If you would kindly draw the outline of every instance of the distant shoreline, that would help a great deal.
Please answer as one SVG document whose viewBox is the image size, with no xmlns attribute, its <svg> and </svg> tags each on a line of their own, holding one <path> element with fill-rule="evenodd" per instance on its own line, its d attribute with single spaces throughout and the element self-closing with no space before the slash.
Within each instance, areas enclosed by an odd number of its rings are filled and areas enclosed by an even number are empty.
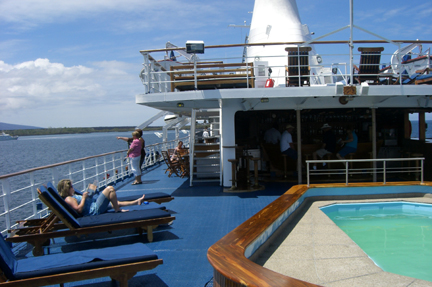
<svg viewBox="0 0 432 287">
<path fill-rule="evenodd" d="M 72 128 L 67 127 L 63 128 L 54 128 L 32 129 L 3 130 L 4 132 L 14 136 L 22 136 L 45 135 L 71 134 L 95 133 L 100 132 L 125 132 L 134 131 L 136 127 L 133 126 L 128 127 L 94 127 Z M 145 131 L 153 131 L 162 130 L 162 126 L 157 126 L 155 127 L 148 127 L 143 130 Z"/>
</svg>

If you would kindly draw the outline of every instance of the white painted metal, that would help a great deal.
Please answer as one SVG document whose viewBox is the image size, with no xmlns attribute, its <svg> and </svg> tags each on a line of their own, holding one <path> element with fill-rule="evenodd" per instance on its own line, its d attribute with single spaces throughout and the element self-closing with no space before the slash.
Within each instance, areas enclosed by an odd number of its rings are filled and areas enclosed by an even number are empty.
<svg viewBox="0 0 432 287">
<path fill-rule="evenodd" d="M 295 0 L 255 0 L 255 2 L 252 19 L 249 37 L 249 43 L 284 42 L 303 42 L 308 40 L 308 29 L 302 25 L 299 14 L 296 2 Z M 285 52 L 285 46 L 252 46 L 247 48 L 247 57 L 252 61 L 267 61 L 273 72 L 272 74 L 275 78 L 275 86 L 284 84 L 285 67 L 287 60 Z M 280 56 L 285 54 L 285 57 Z"/>
</svg>

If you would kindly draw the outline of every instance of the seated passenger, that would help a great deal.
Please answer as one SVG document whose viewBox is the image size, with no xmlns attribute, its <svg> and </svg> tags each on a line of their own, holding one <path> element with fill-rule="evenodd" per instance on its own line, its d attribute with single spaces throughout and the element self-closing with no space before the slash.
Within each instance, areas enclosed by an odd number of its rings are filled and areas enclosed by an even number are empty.
<svg viewBox="0 0 432 287">
<path fill-rule="evenodd" d="M 183 146 L 183 142 L 181 141 L 180 140 L 177 146 L 174 150 L 173 154 L 171 156 L 171 161 L 177 161 L 178 157 L 178 155 L 183 156 L 187 154 L 188 152 L 188 150 Z"/>
<path fill-rule="evenodd" d="M 331 126 L 326 123 L 321 128 L 323 132 L 323 137 L 321 149 L 316 150 L 318 151 L 313 152 L 313 159 L 316 160 L 318 155 L 321 159 L 327 154 L 331 154 L 335 152 L 336 144 L 336 138 L 332 131 L 331 130 Z M 316 170 L 316 163 L 315 162 L 312 169 Z M 323 166 L 327 165 L 323 162 Z"/>
<path fill-rule="evenodd" d="M 113 209 L 117 212 L 129 211 L 120 209 L 121 207 L 135 205 L 141 205 L 144 201 L 145 194 L 139 199 L 132 201 L 118 201 L 115 189 L 111 186 L 109 186 L 102 191 L 98 196 L 89 196 L 89 192 L 84 192 L 82 196 L 76 194 L 72 184 L 72 181 L 68 179 L 63 179 L 58 183 L 57 188 L 60 195 L 73 209 L 83 216 L 96 215 L 101 214 L 107 211 L 109 207 L 109 204 L 111 204 Z"/>
<path fill-rule="evenodd" d="M 344 159 L 346 155 L 350 153 L 354 153 L 357 151 L 358 139 L 358 138 L 355 132 L 351 126 L 347 130 L 347 136 L 345 140 L 339 141 L 343 147 L 336 155 L 338 159 Z"/>
</svg>

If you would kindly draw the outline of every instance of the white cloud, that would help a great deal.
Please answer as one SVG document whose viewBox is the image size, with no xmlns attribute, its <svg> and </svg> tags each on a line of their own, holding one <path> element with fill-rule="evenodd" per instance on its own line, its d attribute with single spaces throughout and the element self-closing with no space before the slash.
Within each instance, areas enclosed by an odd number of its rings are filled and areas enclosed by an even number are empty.
<svg viewBox="0 0 432 287">
<path fill-rule="evenodd" d="M 86 67 L 82 65 L 67 67 L 60 63 L 52 63 L 47 59 L 39 59 L 12 65 L 0 61 L 0 106 L 0 111 L 27 108 L 36 108 L 44 106 L 61 106 L 66 102 L 77 106 L 92 103 L 102 103 L 124 101 L 127 94 L 132 100 L 134 95 L 143 91 L 138 75 L 140 65 L 136 65 L 115 61 L 109 61 L 94 63 L 94 67 Z"/>
</svg>

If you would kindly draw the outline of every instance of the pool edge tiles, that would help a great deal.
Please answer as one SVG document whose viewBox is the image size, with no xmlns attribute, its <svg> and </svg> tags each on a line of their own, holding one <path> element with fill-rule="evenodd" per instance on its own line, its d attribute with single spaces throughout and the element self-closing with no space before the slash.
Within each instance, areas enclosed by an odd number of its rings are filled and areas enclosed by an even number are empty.
<svg viewBox="0 0 432 287">
<path fill-rule="evenodd" d="M 337 203 L 321 206 L 320 209 L 363 250 L 377 265 L 385 271 L 432 282 L 432 276 L 430 269 L 432 262 L 432 204 L 401 201 L 380 202 L 364 203 Z"/>
</svg>

